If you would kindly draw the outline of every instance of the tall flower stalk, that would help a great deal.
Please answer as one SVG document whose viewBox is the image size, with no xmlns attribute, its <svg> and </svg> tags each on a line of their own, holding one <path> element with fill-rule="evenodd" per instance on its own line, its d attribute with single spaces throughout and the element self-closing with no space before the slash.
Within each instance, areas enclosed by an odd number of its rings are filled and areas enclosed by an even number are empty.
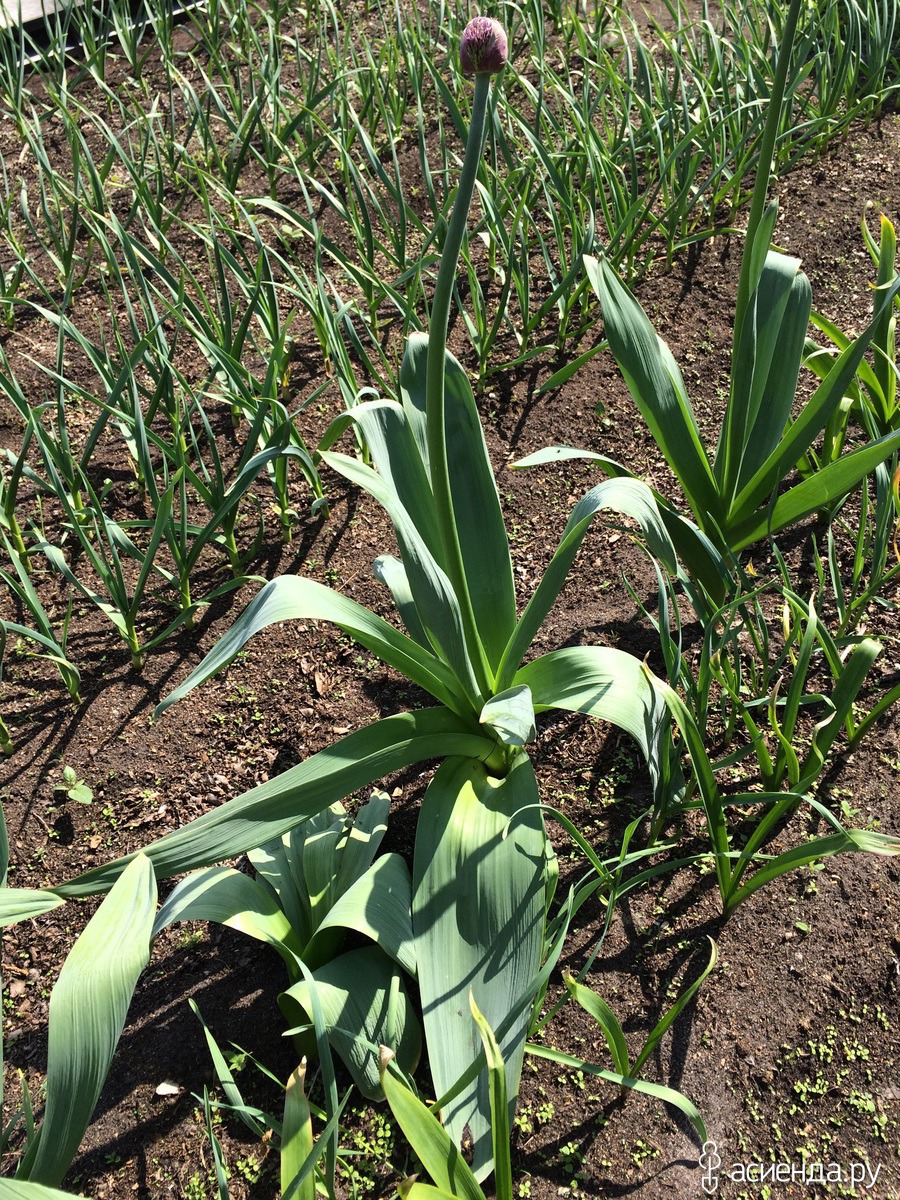
<svg viewBox="0 0 900 1200">
<path fill-rule="evenodd" d="M 507 53 L 506 36 L 498 22 L 485 17 L 476 17 L 468 24 L 461 39 L 460 56 L 463 71 L 474 74 L 475 86 L 470 126 L 461 174 L 438 271 L 429 326 L 426 384 L 427 443 L 432 487 L 434 494 L 445 566 L 460 603 L 467 643 L 476 651 L 474 665 L 485 700 L 490 693 L 493 677 L 477 635 L 477 626 L 467 582 L 453 507 L 448 466 L 445 421 L 446 346 L 450 307 L 462 243 L 465 235 L 477 173 L 483 150 L 491 76 L 503 69 Z"/>
</svg>

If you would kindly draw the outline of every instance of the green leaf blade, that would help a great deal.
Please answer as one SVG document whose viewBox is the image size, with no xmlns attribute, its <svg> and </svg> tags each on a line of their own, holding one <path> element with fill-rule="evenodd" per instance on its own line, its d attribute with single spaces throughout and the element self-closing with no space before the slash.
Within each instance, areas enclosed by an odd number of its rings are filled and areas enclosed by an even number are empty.
<svg viewBox="0 0 900 1200">
<path fill-rule="evenodd" d="M 37 1138 L 21 1167 L 23 1175 L 35 1182 L 56 1186 L 62 1179 L 81 1142 L 111 1064 L 137 980 L 149 960 L 151 936 L 156 904 L 156 885 L 149 859 L 140 854 L 127 868 L 75 944 L 65 962 L 50 1000 L 46 1115 Z"/>
</svg>

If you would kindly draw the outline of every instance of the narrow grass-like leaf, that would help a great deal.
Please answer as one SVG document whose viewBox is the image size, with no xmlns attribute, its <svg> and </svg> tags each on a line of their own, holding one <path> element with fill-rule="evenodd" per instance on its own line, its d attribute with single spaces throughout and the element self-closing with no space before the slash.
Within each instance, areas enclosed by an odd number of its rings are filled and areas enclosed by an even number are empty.
<svg viewBox="0 0 900 1200">
<path fill-rule="evenodd" d="M 654 1028 L 647 1039 L 629 1074 L 637 1075 L 665 1033 L 696 993 L 701 985 L 716 965 L 718 954 L 716 944 L 709 937 L 710 955 L 708 963 L 696 980 L 683 990 L 675 1001 Z"/>
<path fill-rule="evenodd" d="M 563 980 L 570 994 L 583 1009 L 599 1024 L 610 1051 L 616 1071 L 623 1076 L 630 1076 L 630 1057 L 623 1029 L 611 1008 L 596 992 L 580 983 L 569 973 L 564 973 Z"/>
<path fill-rule="evenodd" d="M 392 1113 L 405 1137 L 440 1191 L 460 1200 L 484 1200 L 484 1195 L 458 1146 L 451 1138 L 435 1114 L 398 1079 L 390 1063 L 394 1056 L 388 1048 L 382 1047 L 380 1058 L 381 1076 L 383 1091 Z"/>
<path fill-rule="evenodd" d="M 492 1140 L 494 1163 L 494 1187 L 497 1200 L 513 1200 L 513 1187 L 510 1151 L 510 1127 L 506 1072 L 503 1057 L 493 1031 L 476 1004 L 473 993 L 469 992 L 470 1009 L 479 1031 L 486 1056 L 489 1084 Z"/>
<path fill-rule="evenodd" d="M 542 1046 L 529 1043 L 526 1048 L 529 1055 L 601 1078 L 622 1088 L 627 1088 L 650 1096 L 676 1108 L 687 1117 L 703 1143 L 707 1140 L 706 1126 L 699 1111 L 693 1103 L 681 1093 L 669 1087 L 625 1076 L 619 1073 L 601 1069 L 582 1059 Z"/>
<path fill-rule="evenodd" d="M 255 1137 L 262 1137 L 266 1131 L 264 1127 L 248 1109 L 230 1068 L 212 1032 L 206 1023 L 197 1004 L 192 997 L 188 1001 L 192 1011 L 201 1024 L 218 1082 L 222 1089 L 229 1105 L 239 1116 Z"/>
<path fill-rule="evenodd" d="M 310 1107 L 305 1092 L 306 1059 L 305 1057 L 289 1078 L 285 1090 L 284 1116 L 282 1126 L 280 1166 L 281 1195 L 285 1198 L 292 1194 L 297 1200 L 315 1200 L 316 1195 L 315 1180 L 312 1172 L 294 1188 L 293 1184 L 313 1150 L 314 1143 Z"/>
</svg>

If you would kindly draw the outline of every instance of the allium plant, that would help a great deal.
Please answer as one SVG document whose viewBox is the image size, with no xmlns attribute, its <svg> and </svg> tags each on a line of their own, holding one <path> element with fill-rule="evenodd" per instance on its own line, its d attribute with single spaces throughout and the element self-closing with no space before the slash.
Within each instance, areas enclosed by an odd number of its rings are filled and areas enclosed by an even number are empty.
<svg viewBox="0 0 900 1200">
<path fill-rule="evenodd" d="M 650 489 L 635 479 L 609 479 L 587 493 L 574 508 L 549 567 L 521 614 L 517 614 L 512 563 L 500 502 L 470 383 L 462 366 L 446 349 L 448 318 L 457 266 L 481 154 L 491 79 L 506 58 L 503 30 L 482 18 L 472 22 L 463 35 L 463 54 L 476 73 L 472 114 L 464 161 L 434 291 L 428 335 L 414 334 L 407 343 L 396 397 L 361 402 L 337 420 L 321 444 L 323 462 L 375 497 L 391 518 L 400 554 L 379 557 L 375 571 L 391 592 L 405 633 L 340 593 L 304 577 L 284 576 L 268 584 L 193 673 L 158 707 L 160 712 L 230 662 L 257 630 L 290 618 L 329 620 L 435 697 L 438 706 L 389 716 L 343 738 L 327 749 L 154 843 L 145 851 L 162 877 L 231 858 L 279 837 L 298 823 L 394 771 L 441 757 L 423 800 L 414 850 L 412 912 L 416 965 L 430 1069 L 445 1127 L 457 1144 L 471 1140 L 474 1172 L 483 1179 L 492 1169 L 489 1080 L 479 1030 L 470 1013 L 469 992 L 496 1035 L 506 1072 L 509 1111 L 514 1112 L 530 1006 L 542 983 L 549 850 L 535 772 L 525 746 L 535 738 L 536 715 L 551 708 L 576 711 L 613 722 L 635 737 L 650 767 L 658 826 L 680 790 L 668 715 L 639 659 L 613 647 L 579 646 L 554 650 L 525 664 L 532 642 L 562 588 L 593 516 L 606 508 L 636 519 L 655 555 L 674 568 L 672 548 Z M 58 888 L 67 897 L 109 888 L 129 859 L 118 859 Z M 373 467 L 333 449 L 342 433 L 354 426 L 371 450 Z"/>
<path fill-rule="evenodd" d="M 660 510 L 679 557 L 687 569 L 692 601 L 702 614 L 711 600 L 713 612 L 736 589 L 737 559 L 742 550 L 843 499 L 880 465 L 900 449 L 900 429 L 879 425 L 877 438 L 837 458 L 800 481 L 784 487 L 795 469 L 805 465 L 809 450 L 837 415 L 873 340 L 889 324 L 900 279 L 884 283 L 872 322 L 856 340 L 847 339 L 809 400 L 793 415 L 811 310 L 811 288 L 798 259 L 771 249 L 777 218 L 777 202 L 766 203 L 782 112 L 788 69 L 801 3 L 792 0 L 786 19 L 759 154 L 759 161 L 741 265 L 735 314 L 730 393 L 717 446 L 712 452 L 705 444 L 678 364 L 635 298 L 622 283 L 608 259 L 585 256 L 586 275 L 600 299 L 609 346 L 639 410 L 682 489 L 690 519 L 664 504 Z M 590 458 L 612 475 L 629 476 L 627 469 L 593 452 L 554 447 L 523 459 L 517 466 L 532 466 L 564 458 Z"/>
</svg>

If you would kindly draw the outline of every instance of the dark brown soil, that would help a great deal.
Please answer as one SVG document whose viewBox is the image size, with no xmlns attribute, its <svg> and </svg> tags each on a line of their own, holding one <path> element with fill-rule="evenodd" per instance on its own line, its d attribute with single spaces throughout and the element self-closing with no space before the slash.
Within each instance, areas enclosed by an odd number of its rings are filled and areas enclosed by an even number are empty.
<svg viewBox="0 0 900 1200">
<path fill-rule="evenodd" d="M 900 1198 L 900 867 L 893 860 L 852 854 L 797 873 L 757 893 L 723 925 L 712 876 L 691 869 L 624 899 L 587 981 L 615 1008 L 635 1052 L 675 994 L 672 986 L 707 960 L 709 935 L 718 943 L 719 964 L 647 1065 L 646 1077 L 681 1090 L 699 1106 L 723 1163 L 866 1163 L 879 1177 L 866 1192 L 778 1181 L 770 1191 L 721 1179 L 721 1197 L 863 1195 L 889 1200 Z M 196 629 L 170 638 L 137 674 L 113 629 L 88 603 L 76 606 L 69 651 L 83 672 L 82 704 L 73 708 L 51 667 L 37 659 L 12 656 L 4 678 L 3 709 L 18 749 L 0 770 L 15 886 L 48 885 L 149 842 L 376 718 L 422 702 L 416 690 L 330 629 L 287 624 L 259 635 L 233 667 L 153 724 L 152 708 L 198 662 L 250 597 L 252 586 L 206 610 Z M 197 1098 L 215 1082 L 202 1030 L 187 1004 L 192 997 L 221 1044 L 236 1043 L 284 1080 L 296 1064 L 276 1005 L 282 970 L 270 952 L 228 930 L 178 927 L 161 935 L 135 998 L 114 1067 L 66 1186 L 94 1197 L 212 1197 L 211 1155 Z M 558 391 L 538 396 L 535 391 L 562 363 L 542 360 L 490 380 L 481 414 L 505 506 L 522 600 L 528 596 L 555 546 L 572 503 L 599 477 L 584 464 L 513 474 L 508 462 L 561 441 L 604 452 L 673 495 L 672 479 L 608 355 L 600 354 Z M 577 1195 L 681 1200 L 701 1195 L 700 1147 L 683 1118 L 653 1100 L 536 1060 L 526 1061 L 515 1138 L 515 1165 L 520 1196 Z M 900 118 L 887 116 L 781 182 L 778 242 L 804 260 L 817 307 L 844 329 L 858 332 L 870 310 L 872 269 L 858 230 L 866 203 L 900 218 Z M 642 282 L 637 294 L 680 364 L 705 430 L 713 436 L 721 419 L 740 243 L 726 236 L 708 242 Z M 542 720 L 534 757 L 547 802 L 564 810 L 604 853 L 615 852 L 626 824 L 647 805 L 648 783 L 629 740 L 605 725 L 560 717 Z M 286 571 L 306 572 L 387 615 L 386 593 L 371 578 L 372 559 L 392 546 L 389 526 L 371 502 L 330 477 L 331 519 L 307 518 L 308 498 L 298 478 L 293 542 L 283 546 L 273 517 L 251 572 L 269 578 Z M 649 600 L 654 578 L 643 556 L 618 529 L 592 531 L 537 648 L 581 642 L 617 645 L 662 666 L 655 632 L 637 616 L 622 576 Z M 47 999 L 65 954 L 94 906 L 87 901 L 5 932 L 3 942 L 8 1105 L 17 1103 L 17 1071 L 35 1088 L 46 1064 Z M 853 756 L 838 755 L 818 793 L 853 825 L 896 832 L 900 719 L 890 711 Z M 348 1110 L 342 1189 L 347 1196 L 387 1196 L 413 1165 L 389 1122 L 360 1101 Z M 218 1125 L 236 1198 L 277 1196 L 277 1157 L 228 1115 Z M 543 1042 L 605 1068 L 611 1066 L 599 1029 L 571 1004 L 544 1030 Z M 412 771 L 385 783 L 396 799 L 389 844 L 408 852 L 426 775 Z M 872 697 L 900 671 L 895 614 L 873 608 L 867 628 L 886 642 Z M 591 911 L 569 941 L 562 965 L 578 969 L 601 935 L 602 912 Z M 36 321 L 22 321 L 6 347 L 17 362 L 53 353 Z M 249 1100 L 277 1113 L 280 1093 L 247 1064 L 237 1077 Z M 94 790 L 93 804 L 80 805 L 54 790 L 68 765 Z M 560 826 L 550 825 L 566 882 L 581 869 Z M 808 562 L 810 523 L 789 541 L 792 563 Z M 16 414 L 0 402 L 2 443 L 17 446 Z M 122 504 L 132 503 L 122 461 L 109 461 Z M 294 386 L 319 375 L 318 362 L 300 358 Z M 454 349 L 469 362 L 463 330 L 456 328 Z M 43 577 L 42 596 L 53 597 L 55 584 Z M 814 827 L 798 817 L 799 836 Z"/>
</svg>

